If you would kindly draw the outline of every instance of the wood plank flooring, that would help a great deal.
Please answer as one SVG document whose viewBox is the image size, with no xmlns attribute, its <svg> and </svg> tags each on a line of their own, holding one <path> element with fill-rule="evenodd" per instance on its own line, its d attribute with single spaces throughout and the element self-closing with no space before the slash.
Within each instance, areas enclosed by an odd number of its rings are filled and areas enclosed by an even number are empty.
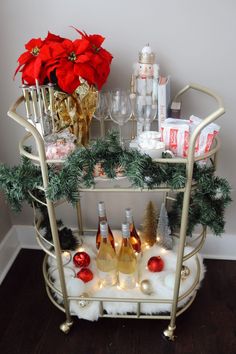
<svg viewBox="0 0 236 354">
<path fill-rule="evenodd" d="M 174 343 L 162 339 L 162 331 L 168 326 L 168 321 L 159 320 L 101 319 L 96 322 L 74 319 L 74 325 L 70 333 L 66 335 L 59 330 L 59 326 L 64 320 L 64 314 L 54 307 L 47 297 L 41 271 L 43 252 L 34 250 L 22 250 L 0 288 L 0 354 L 150 354 L 236 354 L 236 261 L 226 261 L 206 260 L 207 272 L 201 288 L 192 306 L 181 316 L 177 320 L 177 327 L 176 331 L 177 339 Z"/>
</svg>

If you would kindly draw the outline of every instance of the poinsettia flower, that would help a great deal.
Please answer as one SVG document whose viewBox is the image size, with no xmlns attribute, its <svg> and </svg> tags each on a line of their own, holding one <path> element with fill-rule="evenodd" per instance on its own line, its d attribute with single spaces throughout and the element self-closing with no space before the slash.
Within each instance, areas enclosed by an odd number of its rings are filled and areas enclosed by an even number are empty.
<svg viewBox="0 0 236 354">
<path fill-rule="evenodd" d="M 105 39 L 106 38 L 98 34 L 88 35 L 85 31 L 81 31 L 76 28 L 72 26 L 82 37 L 89 41 L 90 44 L 93 49 L 96 50 L 100 48 Z"/>
<path fill-rule="evenodd" d="M 78 39 L 74 41 L 68 40 L 63 41 L 60 45 L 63 52 L 58 60 L 55 64 L 56 75 L 58 82 L 59 87 L 63 90 L 68 93 L 73 93 L 80 84 L 79 76 L 81 76 L 85 79 L 89 78 L 94 76 L 90 69 L 84 62 L 89 61 L 89 55 L 87 58 L 84 54 L 88 47 L 89 43 L 86 39 Z M 82 58 L 82 63 L 76 60 L 81 56 Z M 87 73 L 86 74 L 85 65 L 87 69 Z"/>
<path fill-rule="evenodd" d="M 15 75 L 20 71 L 22 74 L 22 82 L 30 85 L 34 85 L 36 79 L 42 84 L 49 81 L 57 84 L 61 90 L 69 94 L 73 93 L 80 84 L 80 77 L 86 80 L 88 84 L 93 85 L 100 89 L 107 79 L 110 71 L 110 66 L 113 56 L 101 46 L 105 38 L 98 34 L 89 35 L 76 29 L 82 38 L 72 41 L 49 32 L 44 40 L 37 38 L 32 39 L 25 45 L 26 51 L 18 59 L 19 64 L 16 70 Z"/>
<path fill-rule="evenodd" d="M 14 78 L 18 71 L 22 71 L 22 82 L 26 82 L 31 85 L 35 84 L 35 80 L 38 79 L 40 84 L 44 81 L 45 77 L 45 73 L 43 72 L 42 67 L 43 62 L 47 60 L 50 56 L 47 46 L 44 45 L 44 41 L 40 38 L 36 39 L 32 39 L 24 46 L 28 50 L 22 54 L 18 59 L 19 64 L 15 72 Z"/>
</svg>

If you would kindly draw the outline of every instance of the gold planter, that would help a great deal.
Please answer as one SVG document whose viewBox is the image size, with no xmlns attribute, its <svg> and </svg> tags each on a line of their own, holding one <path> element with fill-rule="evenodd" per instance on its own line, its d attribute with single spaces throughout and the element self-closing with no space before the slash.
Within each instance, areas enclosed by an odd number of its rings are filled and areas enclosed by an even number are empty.
<svg viewBox="0 0 236 354">
<path fill-rule="evenodd" d="M 59 120 L 57 123 L 58 130 L 69 128 L 71 132 L 77 137 L 77 144 L 85 146 L 89 144 L 89 133 L 91 121 L 96 108 L 98 92 L 93 86 L 90 86 L 85 82 L 78 87 L 74 93 L 70 95 L 63 92 L 55 91 L 54 94 L 54 108 L 56 113 Z"/>
</svg>

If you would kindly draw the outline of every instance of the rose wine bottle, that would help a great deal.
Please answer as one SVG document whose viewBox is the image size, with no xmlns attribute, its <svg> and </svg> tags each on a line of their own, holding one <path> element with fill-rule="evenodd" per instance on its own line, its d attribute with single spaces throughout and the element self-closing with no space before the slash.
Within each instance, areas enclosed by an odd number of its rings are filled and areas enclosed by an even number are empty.
<svg viewBox="0 0 236 354">
<path fill-rule="evenodd" d="M 132 209 L 128 208 L 126 208 L 125 211 L 126 218 L 126 222 L 129 223 L 130 227 L 130 242 L 135 252 L 140 253 L 141 251 L 141 240 L 136 230 L 133 219 Z"/>
<path fill-rule="evenodd" d="M 98 204 L 98 228 L 96 238 L 96 245 L 97 249 L 99 249 L 101 241 L 101 236 L 100 223 L 103 221 L 107 221 L 106 213 L 105 204 L 102 200 Z M 112 232 L 109 225 L 108 226 L 108 238 L 114 250 L 115 250 L 115 246 L 114 239 Z"/>
<path fill-rule="evenodd" d="M 131 289 L 135 287 L 136 286 L 137 270 L 137 260 L 133 249 L 130 242 L 130 228 L 128 223 L 123 223 L 122 226 L 122 242 L 118 258 L 118 272 L 119 284 L 121 288 L 126 289 Z"/>
<path fill-rule="evenodd" d="M 96 260 L 97 267 L 100 280 L 100 284 L 103 286 L 111 286 L 117 283 L 117 256 L 109 240 L 109 238 L 108 225 L 106 221 L 102 221 L 100 224 L 100 228 L 101 240 L 99 249 L 98 254 Z"/>
</svg>

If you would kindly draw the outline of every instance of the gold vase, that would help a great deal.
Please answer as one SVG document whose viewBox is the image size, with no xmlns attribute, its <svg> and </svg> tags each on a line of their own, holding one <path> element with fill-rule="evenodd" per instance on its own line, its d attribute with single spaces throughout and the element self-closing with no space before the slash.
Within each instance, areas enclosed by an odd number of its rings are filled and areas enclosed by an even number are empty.
<svg viewBox="0 0 236 354">
<path fill-rule="evenodd" d="M 54 108 L 58 118 L 57 126 L 57 130 L 62 130 L 69 127 L 70 132 L 76 136 L 77 140 L 77 144 L 85 146 L 89 144 L 89 132 L 92 118 L 96 108 L 97 100 L 98 96 L 98 92 L 93 86 L 89 86 L 85 80 L 75 91 L 74 93 L 70 95 L 63 92 L 55 91 L 54 94 L 55 101 L 54 102 L 55 107 Z"/>
</svg>

